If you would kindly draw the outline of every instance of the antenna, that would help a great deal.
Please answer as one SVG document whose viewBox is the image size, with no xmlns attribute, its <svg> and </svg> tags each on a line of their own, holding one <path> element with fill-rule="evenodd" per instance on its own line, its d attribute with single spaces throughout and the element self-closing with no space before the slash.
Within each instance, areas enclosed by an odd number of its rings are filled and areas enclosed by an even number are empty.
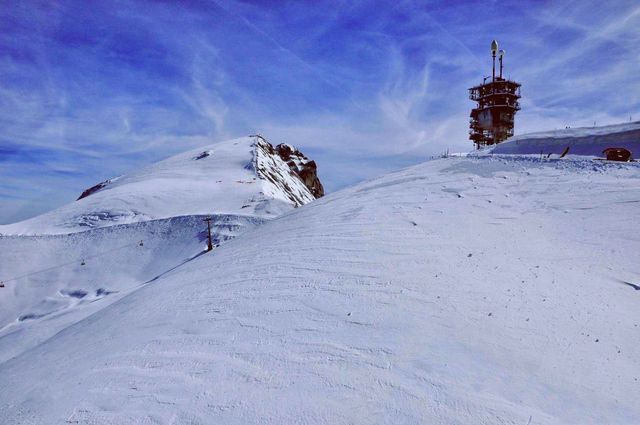
<svg viewBox="0 0 640 425">
<path fill-rule="evenodd" d="M 494 39 L 491 44 L 491 49 L 493 62 L 492 77 L 492 81 L 495 81 L 495 62 L 496 54 L 498 50 L 498 42 Z"/>
<path fill-rule="evenodd" d="M 503 58 L 505 54 L 505 50 L 501 49 L 500 49 L 498 53 L 499 57 L 499 63 L 500 67 L 499 78 L 502 79 L 503 75 Z"/>
</svg>

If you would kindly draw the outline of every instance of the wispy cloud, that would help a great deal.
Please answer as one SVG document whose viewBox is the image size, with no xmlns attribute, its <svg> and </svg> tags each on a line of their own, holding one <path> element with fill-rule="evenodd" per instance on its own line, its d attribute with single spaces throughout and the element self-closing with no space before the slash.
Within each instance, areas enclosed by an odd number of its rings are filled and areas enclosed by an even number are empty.
<svg viewBox="0 0 640 425">
<path fill-rule="evenodd" d="M 277 141 L 288 141 L 318 156 L 321 174 L 330 191 L 390 168 L 423 160 L 446 149 L 468 151 L 467 129 L 470 104 L 466 89 L 490 72 L 489 42 L 496 37 L 507 49 L 506 72 L 523 83 L 523 109 L 517 118 L 517 132 L 626 120 L 640 110 L 640 8 L 635 1 L 497 2 L 433 1 L 375 2 L 371 0 L 267 3 L 225 0 L 178 2 L 151 1 L 93 2 L 90 9 L 80 0 L 47 3 L 32 1 L 7 3 L 0 10 L 0 147 L 0 223 L 25 218 L 74 199 L 85 186 L 204 143 L 259 132 Z"/>
</svg>

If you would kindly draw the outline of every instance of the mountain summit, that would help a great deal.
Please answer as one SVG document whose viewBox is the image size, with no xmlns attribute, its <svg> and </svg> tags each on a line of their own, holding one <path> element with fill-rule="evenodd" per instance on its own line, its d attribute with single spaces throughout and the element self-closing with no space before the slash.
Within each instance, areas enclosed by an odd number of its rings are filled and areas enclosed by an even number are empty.
<svg viewBox="0 0 640 425">
<path fill-rule="evenodd" d="M 118 224 L 127 224 L 157 219 L 189 215 L 226 214 L 273 218 L 291 209 L 305 204 L 323 195 L 324 191 L 316 172 L 316 164 L 290 145 L 272 146 L 263 136 L 250 136 L 214 144 L 185 152 L 125 175 L 104 181 L 84 191 L 76 201 L 44 214 L 21 222 L 0 227 L 0 234 L 52 234 L 71 233 Z"/>
<path fill-rule="evenodd" d="M 98 308 L 103 308 L 132 289 L 153 281 L 202 254 L 208 240 L 208 226 L 202 220 L 209 217 L 212 242 L 219 245 L 284 213 L 309 202 L 324 194 L 315 163 L 294 147 L 282 144 L 274 147 L 263 136 L 251 136 L 209 145 L 180 154 L 122 176 L 104 181 L 84 191 L 76 201 L 48 213 L 22 222 L 0 227 L 0 280 L 4 286 L 0 296 L 0 362 L 17 355 L 50 337 L 63 328 L 84 318 Z M 33 324 L 45 319 L 50 326 L 40 327 Z"/>
</svg>

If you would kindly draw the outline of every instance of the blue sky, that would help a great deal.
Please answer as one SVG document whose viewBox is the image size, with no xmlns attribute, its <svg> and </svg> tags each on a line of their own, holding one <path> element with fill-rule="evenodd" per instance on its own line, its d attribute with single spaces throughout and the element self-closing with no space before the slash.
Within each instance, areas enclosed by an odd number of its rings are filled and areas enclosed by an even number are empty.
<svg viewBox="0 0 640 425">
<path fill-rule="evenodd" d="M 523 84 L 522 110 L 516 118 L 516 133 L 640 119 L 640 4 L 636 1 L 275 1 L 63 1 L 2 1 L 0 16 L 0 224 L 20 220 L 74 200 L 86 187 L 171 155 L 204 144 L 259 132 L 275 143 L 293 143 L 319 163 L 321 177 L 330 192 L 362 179 L 418 162 L 449 149 L 455 152 L 472 149 L 466 135 L 470 106 L 466 90 L 491 72 L 489 46 L 494 37 L 506 51 L 505 73 Z"/>
</svg>

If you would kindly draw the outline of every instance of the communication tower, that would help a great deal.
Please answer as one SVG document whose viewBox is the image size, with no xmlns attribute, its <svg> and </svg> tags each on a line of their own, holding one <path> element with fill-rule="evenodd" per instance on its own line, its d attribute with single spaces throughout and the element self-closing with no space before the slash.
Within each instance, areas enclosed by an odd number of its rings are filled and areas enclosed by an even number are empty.
<svg viewBox="0 0 640 425">
<path fill-rule="evenodd" d="M 491 77 L 485 77 L 482 84 L 469 89 L 469 98 L 476 102 L 476 106 L 470 113 L 470 138 L 478 149 L 486 146 L 500 143 L 513 135 L 514 129 L 514 115 L 520 108 L 519 101 L 521 84 L 511 80 L 503 78 L 503 61 L 505 50 L 499 49 L 497 41 L 493 40 L 491 47 L 493 65 Z M 496 77 L 496 55 L 499 59 L 499 75 Z"/>
</svg>

